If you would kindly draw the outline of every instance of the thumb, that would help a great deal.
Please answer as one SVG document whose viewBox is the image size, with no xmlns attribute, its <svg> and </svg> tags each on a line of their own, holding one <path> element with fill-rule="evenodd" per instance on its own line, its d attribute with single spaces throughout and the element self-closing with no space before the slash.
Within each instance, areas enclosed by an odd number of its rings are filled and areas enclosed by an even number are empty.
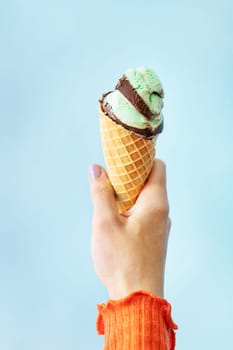
<svg viewBox="0 0 233 350">
<path fill-rule="evenodd" d="M 93 205 L 94 211 L 94 215 L 98 218 L 102 218 L 103 216 L 106 218 L 112 218 L 118 216 L 118 211 L 116 202 L 113 188 L 110 182 L 106 172 L 102 167 L 96 164 L 92 164 L 89 168 L 89 177 L 90 189 Z"/>
</svg>

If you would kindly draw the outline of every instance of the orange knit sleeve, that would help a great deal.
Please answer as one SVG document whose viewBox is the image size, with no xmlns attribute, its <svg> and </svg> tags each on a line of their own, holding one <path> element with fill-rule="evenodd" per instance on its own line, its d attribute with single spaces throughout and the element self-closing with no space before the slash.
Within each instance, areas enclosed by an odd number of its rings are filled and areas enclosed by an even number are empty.
<svg viewBox="0 0 233 350">
<path fill-rule="evenodd" d="M 136 291 L 125 298 L 117 300 L 110 300 L 105 304 L 101 304 L 97 305 L 98 310 L 97 327 L 98 334 L 105 335 L 104 350 L 174 350 L 175 346 L 175 330 L 179 327 L 172 321 L 171 314 L 171 305 L 163 298 L 157 297 L 150 293 L 143 291 Z"/>
</svg>

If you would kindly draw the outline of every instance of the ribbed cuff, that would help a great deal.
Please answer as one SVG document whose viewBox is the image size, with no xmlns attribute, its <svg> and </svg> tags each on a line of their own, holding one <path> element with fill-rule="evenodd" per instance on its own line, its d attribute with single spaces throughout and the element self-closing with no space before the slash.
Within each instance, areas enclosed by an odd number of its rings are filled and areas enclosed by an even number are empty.
<svg viewBox="0 0 233 350">
<path fill-rule="evenodd" d="M 174 330 L 178 328 L 171 318 L 171 305 L 164 299 L 144 291 L 136 291 L 125 298 L 117 300 L 110 300 L 105 304 L 101 304 L 97 305 L 98 310 L 97 327 L 98 334 L 105 335 L 104 350 L 174 350 L 175 346 L 175 334 Z"/>
</svg>

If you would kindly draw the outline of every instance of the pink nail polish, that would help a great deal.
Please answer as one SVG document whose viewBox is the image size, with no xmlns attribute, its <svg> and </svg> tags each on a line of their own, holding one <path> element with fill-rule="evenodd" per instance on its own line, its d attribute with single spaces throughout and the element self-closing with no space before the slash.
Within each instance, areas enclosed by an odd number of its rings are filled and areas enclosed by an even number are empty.
<svg viewBox="0 0 233 350">
<path fill-rule="evenodd" d="M 93 180 L 99 177 L 100 177 L 101 173 L 101 168 L 100 166 L 96 164 L 92 164 L 89 169 L 89 176 L 91 180 Z"/>
</svg>

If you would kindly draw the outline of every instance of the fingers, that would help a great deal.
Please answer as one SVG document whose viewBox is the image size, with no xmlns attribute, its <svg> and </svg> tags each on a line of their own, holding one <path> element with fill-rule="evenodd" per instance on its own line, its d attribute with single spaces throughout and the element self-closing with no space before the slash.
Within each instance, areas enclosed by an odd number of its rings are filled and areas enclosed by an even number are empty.
<svg viewBox="0 0 233 350">
<path fill-rule="evenodd" d="M 89 169 L 89 176 L 90 190 L 93 204 L 94 212 L 94 216 L 97 220 L 102 221 L 104 217 L 110 222 L 114 217 L 118 217 L 118 212 L 115 198 L 113 189 L 106 173 L 104 169 L 100 165 L 92 164 Z"/>
<path fill-rule="evenodd" d="M 165 163 L 161 160 L 160 159 L 156 159 L 155 161 L 154 159 L 154 165 L 153 165 L 151 173 L 145 186 L 145 190 L 146 190 L 150 187 L 153 186 L 157 188 L 161 188 L 165 190 L 166 190 L 166 167 Z"/>
<path fill-rule="evenodd" d="M 156 159 L 153 166 L 152 170 L 147 182 L 144 187 L 138 198 L 133 211 L 140 211 L 149 212 L 154 211 L 158 212 L 159 211 L 165 213 L 163 214 L 168 214 L 169 208 L 167 196 L 166 181 L 166 167 L 164 162 L 158 159 Z"/>
</svg>

